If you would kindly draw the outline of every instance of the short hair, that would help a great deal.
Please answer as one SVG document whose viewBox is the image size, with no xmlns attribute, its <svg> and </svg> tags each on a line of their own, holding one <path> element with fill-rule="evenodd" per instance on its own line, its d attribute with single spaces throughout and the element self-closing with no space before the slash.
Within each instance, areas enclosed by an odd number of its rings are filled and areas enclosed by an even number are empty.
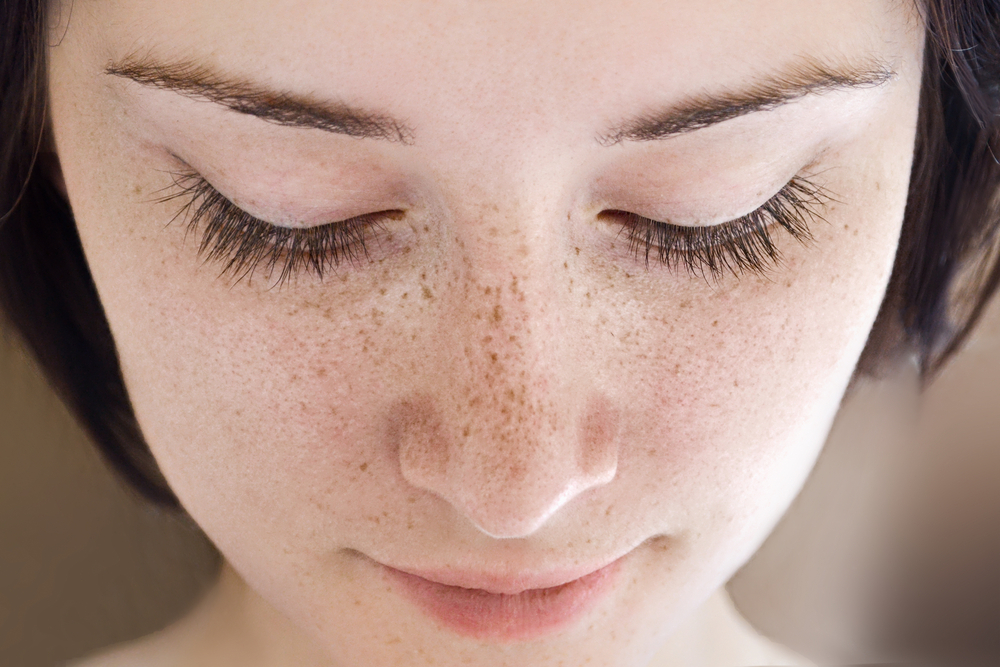
<svg viewBox="0 0 1000 667">
<path fill-rule="evenodd" d="M 897 362 L 901 355 L 916 355 L 924 380 L 931 378 L 963 342 L 1000 282 L 996 249 L 1000 163 L 992 146 L 1000 128 L 1000 3 L 995 0 L 925 0 L 921 3 L 927 39 L 915 150 L 902 232 L 887 292 L 855 375 L 874 374 Z M 115 470 L 142 496 L 162 506 L 180 509 L 180 504 L 163 477 L 141 433 L 126 390 L 112 335 L 86 261 L 69 205 L 38 164 L 48 151 L 46 59 L 46 0 L 6 0 L 0 9 L 0 317 L 22 339 L 53 387 Z"/>
</svg>

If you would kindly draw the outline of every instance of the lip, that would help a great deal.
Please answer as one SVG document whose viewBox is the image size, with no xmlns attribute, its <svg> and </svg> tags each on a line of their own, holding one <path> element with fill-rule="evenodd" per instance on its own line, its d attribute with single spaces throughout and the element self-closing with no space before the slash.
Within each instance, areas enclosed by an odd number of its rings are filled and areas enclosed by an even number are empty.
<svg viewBox="0 0 1000 667">
<path fill-rule="evenodd" d="M 568 626 L 592 609 L 614 589 L 625 556 L 598 567 L 566 569 L 539 574 L 517 573 L 506 576 L 487 575 L 473 572 L 400 570 L 378 563 L 401 594 L 444 625 L 461 634 L 475 638 L 506 641 L 530 639 L 552 633 Z"/>
</svg>

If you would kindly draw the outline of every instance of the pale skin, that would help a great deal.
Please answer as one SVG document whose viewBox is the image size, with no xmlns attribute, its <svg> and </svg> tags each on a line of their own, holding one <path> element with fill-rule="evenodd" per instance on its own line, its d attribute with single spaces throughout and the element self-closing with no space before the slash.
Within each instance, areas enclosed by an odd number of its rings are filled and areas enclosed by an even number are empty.
<svg viewBox="0 0 1000 667">
<path fill-rule="evenodd" d="M 898 240 L 913 149 L 923 45 L 923 25 L 908 3 L 866 0 L 699 2 L 503 2 L 137 1 L 78 0 L 50 49 L 51 116 L 65 184 L 143 432 L 173 490 L 227 559 L 219 609 L 197 642 L 150 643 L 167 664 L 316 665 L 637 665 L 647 663 L 675 629 L 755 551 L 795 495 L 817 456 L 881 302 Z M 476 639 L 454 633 L 400 597 L 374 562 L 398 568 L 454 568 L 510 577 L 621 558 L 626 572 L 616 589 L 580 622 L 531 642 Z M 201 230 L 186 235 L 178 200 L 158 201 L 181 170 L 193 169 L 237 205 L 271 224 L 301 228 L 392 210 L 357 259 L 319 277 L 304 270 L 281 284 L 263 268 L 240 281 L 197 254 Z M 799 174 L 830 193 L 804 244 L 778 228 L 773 234 L 783 259 L 758 273 L 701 277 L 635 254 L 614 211 L 626 211 L 683 227 L 721 224 L 759 208 Z M 115 73 L 136 65 L 194 65 L 215 81 L 238 81 L 329 107 L 358 109 L 391 121 L 383 138 L 283 125 Z M 654 141 L 614 131 L 700 99 L 773 88 L 818 64 L 868 80 L 866 85 L 826 86 L 782 105 Z"/>
</svg>

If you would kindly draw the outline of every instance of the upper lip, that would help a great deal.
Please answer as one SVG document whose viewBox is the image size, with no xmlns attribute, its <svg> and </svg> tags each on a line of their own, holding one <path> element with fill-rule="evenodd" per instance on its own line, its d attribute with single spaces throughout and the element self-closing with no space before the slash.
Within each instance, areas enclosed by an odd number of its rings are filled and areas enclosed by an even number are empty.
<svg viewBox="0 0 1000 667">
<path fill-rule="evenodd" d="M 541 573 L 526 571 L 487 572 L 449 568 L 430 569 L 386 567 L 442 585 L 481 590 L 489 593 L 513 595 L 532 590 L 537 590 L 557 587 L 575 581 L 612 565 L 623 559 L 631 550 L 625 554 L 594 564 L 549 570 Z"/>
</svg>

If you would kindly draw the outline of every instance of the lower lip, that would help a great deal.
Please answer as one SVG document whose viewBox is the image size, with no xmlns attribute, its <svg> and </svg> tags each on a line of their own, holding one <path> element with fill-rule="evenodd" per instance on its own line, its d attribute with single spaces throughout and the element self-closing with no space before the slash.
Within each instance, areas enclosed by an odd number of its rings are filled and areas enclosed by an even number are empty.
<svg viewBox="0 0 1000 667">
<path fill-rule="evenodd" d="M 394 582 L 398 584 L 404 595 L 444 625 L 461 634 L 475 638 L 510 641 L 533 639 L 564 628 L 587 613 L 612 590 L 620 568 L 620 559 L 603 568 L 558 587 L 528 590 L 517 594 L 496 594 L 477 589 L 469 589 L 441 584 L 385 566 L 383 568 Z"/>
</svg>

